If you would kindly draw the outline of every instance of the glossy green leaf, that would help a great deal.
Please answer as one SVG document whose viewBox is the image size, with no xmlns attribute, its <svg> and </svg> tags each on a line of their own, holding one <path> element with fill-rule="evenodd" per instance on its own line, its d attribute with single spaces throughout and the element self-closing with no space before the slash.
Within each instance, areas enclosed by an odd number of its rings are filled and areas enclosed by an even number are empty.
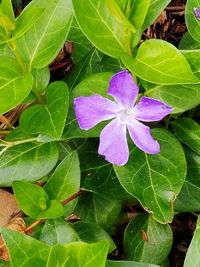
<svg viewBox="0 0 200 267">
<path fill-rule="evenodd" d="M 89 75 L 93 74 L 93 71 L 96 66 L 101 60 L 102 55 L 94 48 L 92 48 L 78 63 L 73 69 L 71 73 L 67 77 L 67 83 L 69 86 L 70 92 L 72 88 L 73 88 L 85 78 L 91 76 Z M 94 72 L 95 74 L 95 71 Z"/>
<path fill-rule="evenodd" d="M 44 188 L 50 198 L 54 198 L 60 201 L 61 201 L 69 197 L 75 193 L 80 190 L 80 171 L 79 160 L 78 155 L 76 151 L 73 151 L 66 156 L 57 167 L 50 178 L 46 184 Z"/>
<path fill-rule="evenodd" d="M 53 0 L 46 2 L 46 0 L 33 0 L 28 6 L 26 11 L 34 6 L 38 8 L 44 8 L 45 10 L 38 20 L 36 21 L 28 31 L 19 38 L 17 38 L 16 42 L 17 48 L 23 61 L 27 62 L 31 66 L 36 68 L 40 68 L 45 67 L 52 62 L 65 42 L 72 20 L 72 8 L 70 0 Z"/>
<path fill-rule="evenodd" d="M 196 122 L 190 118 L 184 117 L 182 117 L 173 122 L 172 125 L 174 131 L 177 137 L 191 149 L 197 153 L 200 154 L 200 125 Z"/>
<path fill-rule="evenodd" d="M 90 0 L 83 0 L 81 1 L 77 0 L 73 0 L 73 3 L 76 19 L 80 27 L 89 40 L 100 50 L 106 54 L 118 58 L 122 53 L 127 52 L 127 47 L 129 40 L 129 33 L 127 36 L 127 31 L 130 32 L 129 28 L 129 24 L 122 12 L 112 3 L 115 1 L 99 0 L 94 1 Z M 87 10 L 87 12 L 83 12 L 83 10 Z"/>
<path fill-rule="evenodd" d="M 94 48 L 93 44 L 91 43 L 83 33 L 75 19 L 74 17 L 73 20 L 67 39 L 72 42 L 73 42 L 74 47 L 73 50 L 72 58 L 75 65 L 87 54 Z"/>
<path fill-rule="evenodd" d="M 178 48 L 184 50 L 195 50 L 200 49 L 200 43 L 194 40 L 190 34 L 189 32 L 186 32 L 183 36 L 181 40 L 180 41 Z"/>
<path fill-rule="evenodd" d="M 69 259 L 67 262 L 67 267 L 81 267 L 85 266 L 90 267 L 105 267 L 105 264 L 108 251 L 108 245 L 107 241 L 100 241 L 100 242 L 89 244 L 81 242 L 77 242 L 66 245 L 67 257 L 69 257 Z"/>
<path fill-rule="evenodd" d="M 119 215 L 121 208 L 121 204 L 119 201 L 109 200 L 101 197 L 96 194 L 88 193 L 86 193 L 82 196 L 80 196 L 76 207 L 74 211 L 74 212 L 77 216 L 81 218 L 81 221 L 86 222 L 91 222 L 96 223 L 102 226 L 104 229 L 109 230 L 111 226 L 115 223 Z"/>
<path fill-rule="evenodd" d="M 19 232 L 4 228 L 3 229 L 2 227 L 1 232 L 3 239 L 5 242 L 8 249 L 12 264 L 13 267 L 17 267 L 22 266 L 23 263 L 29 259 L 35 258 L 39 258 L 44 261 L 46 262 L 48 257 L 49 251 L 49 246 L 44 243 L 37 240 L 29 236 Z"/>
<path fill-rule="evenodd" d="M 67 85 L 62 81 L 59 81 L 52 83 L 47 87 L 46 92 L 46 104 L 44 105 L 37 104 L 30 107 L 24 111 L 20 118 L 20 128 L 28 133 L 33 134 L 38 134 L 38 133 L 51 136 L 55 138 L 60 138 L 62 134 L 68 110 L 68 101 L 69 95 Z M 31 120 L 31 125 L 30 123 Z"/>
<path fill-rule="evenodd" d="M 200 265 L 200 248 L 199 250 L 200 244 L 200 217 L 199 217 L 196 225 L 196 229 L 194 233 L 194 235 L 191 242 L 189 247 L 187 251 L 184 263 L 184 267 L 199 267 Z"/>
<path fill-rule="evenodd" d="M 44 190 L 40 186 L 26 182 L 22 181 L 14 181 L 12 185 L 13 189 L 16 199 L 17 202 L 22 211 L 27 215 L 33 218 L 37 218 L 39 214 L 40 214 L 47 209 L 48 201 L 48 197 Z"/>
<path fill-rule="evenodd" d="M 56 202 L 56 200 L 49 200 L 48 196 L 42 187 L 41 187 L 37 185 L 22 181 L 14 181 L 13 184 L 13 188 L 16 199 L 17 202 L 22 211 L 27 215 L 33 218 L 49 218 L 49 219 L 53 218 L 60 217 L 63 215 L 63 211 L 62 206 L 59 202 Z"/>
<path fill-rule="evenodd" d="M 34 69 L 32 70 L 32 74 L 34 78 L 34 82 L 33 86 L 34 90 L 36 90 L 40 93 L 44 92 L 44 91 L 49 83 L 50 79 L 50 72 L 49 67 L 45 67 L 41 69 Z"/>
<path fill-rule="evenodd" d="M 96 73 L 100 73 L 109 71 L 110 72 L 116 72 L 120 70 L 120 65 L 118 60 L 105 55 L 95 48 L 93 47 L 77 64 L 73 69 L 71 73 L 66 77 L 66 81 L 68 85 L 70 90 L 83 80 Z"/>
<path fill-rule="evenodd" d="M 50 219 L 59 218 L 63 216 L 64 214 L 64 210 L 63 206 L 58 200 L 54 199 L 50 199 L 48 202 L 48 206 L 47 209 L 40 214 L 39 217 L 45 219 Z"/>
<path fill-rule="evenodd" d="M 115 171 L 122 186 L 131 194 L 138 199 L 146 211 L 152 213 L 154 219 L 162 223 L 172 222 L 173 217 L 173 204 L 179 191 L 180 191 L 186 176 L 186 164 L 184 152 L 178 140 L 169 132 L 163 129 L 153 129 L 152 133 L 154 137 L 160 143 L 160 153 L 153 155 L 147 154 L 135 147 L 131 151 L 128 163 L 122 167 L 114 166 Z"/>
<path fill-rule="evenodd" d="M 40 240 L 46 243 L 51 246 L 57 244 L 65 244 L 73 242 L 79 240 L 78 234 L 75 231 L 70 224 L 66 222 L 63 218 L 57 218 L 59 219 L 47 220 L 45 223 L 42 229 L 40 236 Z"/>
<path fill-rule="evenodd" d="M 151 39 L 153 40 L 148 40 L 142 43 L 138 50 L 135 60 L 127 55 L 122 56 L 122 60 L 125 66 L 135 75 L 147 81 L 158 84 L 188 84 L 195 83 L 199 81 L 198 79 L 192 72 L 189 64 L 185 58 L 179 50 L 171 44 L 165 41 L 156 39 Z"/>
<path fill-rule="evenodd" d="M 23 262 L 25 263 L 21 263 L 23 264 L 19 266 L 21 267 L 36 267 L 34 266 L 46 267 L 46 262 L 41 259 L 37 257 L 32 257 L 28 259 Z"/>
<path fill-rule="evenodd" d="M 185 11 L 185 20 L 187 28 L 191 36 L 198 42 L 200 42 L 200 21 L 196 18 L 194 13 L 193 8 L 199 8 L 199 4 L 200 4 L 199 0 L 187 0 Z"/>
<path fill-rule="evenodd" d="M 185 147 L 185 152 L 187 163 L 187 176 L 182 188 L 179 194 L 175 203 L 175 210 L 185 212 L 196 212 L 200 210 L 200 155 L 197 154 L 189 149 Z"/>
<path fill-rule="evenodd" d="M 200 104 L 200 89 L 198 84 L 192 84 L 184 85 L 180 84 L 177 84 L 173 85 L 154 85 L 154 87 L 149 90 L 146 91 L 147 96 L 160 100 L 164 102 L 170 106 L 174 108 L 173 109 L 172 113 L 180 113 L 195 107 Z"/>
<path fill-rule="evenodd" d="M 15 24 L 11 21 L 9 17 L 4 14 L 0 11 L 0 23 L 1 27 L 2 27 L 7 31 L 14 30 L 15 28 Z"/>
<path fill-rule="evenodd" d="M 133 24 L 136 29 L 140 28 L 143 24 L 149 8 L 151 1 L 152 0 L 144 0 L 136 1 L 138 0 L 133 0 L 132 2 L 131 11 L 129 17 L 129 19 Z"/>
<path fill-rule="evenodd" d="M 125 230 L 124 239 L 124 249 L 125 253 L 129 260 L 133 260 L 146 263 L 161 264 L 167 257 L 170 251 L 173 242 L 173 238 L 172 231 L 169 225 L 163 225 L 155 221 L 152 217 L 147 214 L 141 214 L 136 217 L 130 221 Z M 147 240 L 143 236 L 144 234 Z"/>
<path fill-rule="evenodd" d="M 15 17 L 12 4 L 12 0 L 2 0 L 2 13 L 6 15 L 12 22 L 14 25 L 15 23 Z"/>
<path fill-rule="evenodd" d="M 160 267 L 157 265 L 145 263 L 142 263 L 134 261 L 115 261 L 107 260 L 106 265 L 106 267 Z"/>
<path fill-rule="evenodd" d="M 88 141 L 81 145 L 78 151 L 80 159 L 81 169 L 82 173 L 81 178 L 82 176 L 82 185 L 81 187 L 87 190 L 98 194 L 105 198 L 113 200 L 125 200 L 131 197 L 123 188 L 119 182 L 113 169 L 113 166 L 103 159 L 105 158 L 99 156 L 97 150 L 98 152 L 98 141 L 94 139 L 89 139 Z"/>
<path fill-rule="evenodd" d="M 41 8 L 33 6 L 31 7 L 27 6 L 17 18 L 16 21 L 16 27 L 13 33 L 12 37 L 15 39 L 19 38 L 19 37 L 24 35 L 37 21 L 40 17 L 44 11 L 44 8 Z"/>
<path fill-rule="evenodd" d="M 33 79 L 31 74 L 29 73 L 22 73 L 20 67 L 15 59 L 9 57 L 3 56 L 1 57 L 0 58 L 0 74 L 1 72 L 0 79 L 0 114 L 2 114 L 8 111 L 18 105 L 29 93 L 32 87 Z"/>
<path fill-rule="evenodd" d="M 190 64 L 192 69 L 196 76 L 197 75 L 199 78 L 200 66 L 200 49 L 196 49 L 198 50 L 181 50 L 182 53 Z"/>
<path fill-rule="evenodd" d="M 172 0 L 161 0 L 163 1 L 157 0 L 150 0 L 150 5 L 148 9 L 147 14 L 145 18 L 145 20 L 142 27 L 143 29 L 144 30 L 150 26 L 156 19 L 161 13 L 170 2 Z"/>
<path fill-rule="evenodd" d="M 46 267 L 56 267 L 54 266 L 61 267 L 66 267 L 68 266 L 67 262 L 70 257 L 69 254 L 67 257 L 66 252 L 66 248 L 64 246 L 60 245 L 56 245 L 52 247 L 50 251 L 49 256 Z"/>
<path fill-rule="evenodd" d="M 95 74 L 88 78 L 84 80 L 75 87 L 70 96 L 70 102 L 69 113 L 67 119 L 67 120 L 63 134 L 63 138 L 80 138 L 91 137 L 95 137 L 99 136 L 99 134 L 102 128 L 103 123 L 100 124 L 88 131 L 81 130 L 79 127 L 74 114 L 74 108 L 73 101 L 75 97 L 82 96 L 87 96 L 98 93 L 100 95 L 108 97 L 106 93 L 107 90 L 109 85 L 109 80 L 111 79 L 112 73 L 106 72 L 105 73 L 101 73 Z"/>
<path fill-rule="evenodd" d="M 10 262 L 7 262 L 3 260 L 0 260 L 0 267 L 11 267 L 11 266 Z"/>
<path fill-rule="evenodd" d="M 57 147 L 55 143 L 48 143 L 44 144 L 40 143 L 27 143 L 19 145 L 9 148 L 0 158 L 0 186 L 10 186 L 13 181 L 18 180 L 35 181 L 42 177 L 46 175 L 52 170 L 56 163 L 58 158 L 58 151 Z"/>
<path fill-rule="evenodd" d="M 81 240 L 81 241 L 89 243 L 99 242 L 97 241 L 106 240 L 109 244 L 109 253 L 111 253 L 116 247 L 115 243 L 105 230 L 100 226 L 98 224 L 92 223 L 81 222 L 77 222 L 73 224 L 73 227 L 79 236 Z"/>
</svg>

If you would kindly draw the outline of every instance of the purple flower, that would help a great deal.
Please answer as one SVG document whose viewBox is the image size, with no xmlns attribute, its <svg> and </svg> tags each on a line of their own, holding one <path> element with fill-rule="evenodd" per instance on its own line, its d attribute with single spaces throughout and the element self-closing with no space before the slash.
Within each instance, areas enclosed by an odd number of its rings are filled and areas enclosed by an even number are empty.
<svg viewBox="0 0 200 267">
<path fill-rule="evenodd" d="M 200 20 L 200 9 L 195 7 L 194 6 L 193 11 L 194 13 L 196 18 L 199 20 Z"/>
<path fill-rule="evenodd" d="M 135 84 L 131 75 L 128 71 L 124 70 L 112 76 L 107 93 L 113 97 L 115 101 L 112 101 L 97 94 L 90 96 L 83 96 L 75 98 L 74 102 L 75 106 L 75 112 L 78 123 L 81 129 L 86 130 L 90 129 L 99 123 L 106 120 L 114 119 L 104 127 L 100 135 L 100 141 L 98 153 L 105 156 L 106 160 L 114 164 L 121 166 L 127 163 L 129 155 L 129 151 L 127 141 L 127 128 L 131 138 L 136 146 L 145 152 L 151 154 L 156 154 L 160 152 L 160 147 L 158 142 L 153 139 L 150 133 L 150 128 L 140 122 L 141 121 L 147 122 L 160 120 L 167 115 L 172 112 L 172 108 L 160 101 L 146 97 L 142 97 L 139 103 L 134 106 L 138 96 L 139 89 L 137 85 Z"/>
</svg>

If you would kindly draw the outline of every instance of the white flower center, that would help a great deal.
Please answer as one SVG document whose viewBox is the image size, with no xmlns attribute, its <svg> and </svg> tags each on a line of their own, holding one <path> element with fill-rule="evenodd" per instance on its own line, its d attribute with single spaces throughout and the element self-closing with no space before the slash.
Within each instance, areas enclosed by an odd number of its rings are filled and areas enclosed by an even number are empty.
<svg viewBox="0 0 200 267">
<path fill-rule="evenodd" d="M 126 108 L 118 112 L 118 118 L 120 119 L 121 123 L 126 124 L 131 121 L 132 121 L 133 117 L 133 109 L 131 108 Z"/>
</svg>

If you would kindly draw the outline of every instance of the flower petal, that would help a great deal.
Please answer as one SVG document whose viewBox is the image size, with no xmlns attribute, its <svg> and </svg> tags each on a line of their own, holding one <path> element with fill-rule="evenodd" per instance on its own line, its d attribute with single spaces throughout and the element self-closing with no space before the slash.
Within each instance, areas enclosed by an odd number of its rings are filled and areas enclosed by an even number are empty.
<svg viewBox="0 0 200 267">
<path fill-rule="evenodd" d="M 151 121 L 158 121 L 162 119 L 166 116 L 171 113 L 173 109 L 165 104 L 166 103 L 150 98 L 146 97 L 142 97 L 140 102 L 134 107 L 133 111 L 135 118 L 135 119 L 148 122 Z"/>
<path fill-rule="evenodd" d="M 114 102 L 106 98 L 104 98 L 97 94 L 94 94 L 96 95 L 78 97 L 74 99 L 75 111 L 76 117 L 79 124 L 79 127 L 84 130 L 87 130 L 93 127 L 102 121 L 114 118 L 115 117 L 118 110 L 119 110 L 119 106 Z"/>
<path fill-rule="evenodd" d="M 151 154 L 156 154 L 160 152 L 160 148 L 159 143 L 155 140 L 153 138 L 150 133 L 150 128 L 136 120 L 133 120 L 132 123 L 127 125 L 130 136 L 136 146 L 145 152 Z"/>
<path fill-rule="evenodd" d="M 124 124 L 120 124 L 120 122 L 117 117 L 116 119 L 112 120 L 102 131 L 100 135 L 100 143 L 98 151 L 99 154 L 105 156 L 105 159 L 113 164 L 121 166 L 127 163 L 129 155 L 129 151 L 127 142 L 126 131 L 126 125 Z"/>
<path fill-rule="evenodd" d="M 138 95 L 139 90 L 138 86 L 134 83 L 132 76 L 127 70 L 124 70 L 114 75 L 110 81 L 110 85 L 107 92 L 109 95 L 113 96 L 116 102 L 120 104 L 124 107 L 130 108 L 133 107 Z"/>
</svg>

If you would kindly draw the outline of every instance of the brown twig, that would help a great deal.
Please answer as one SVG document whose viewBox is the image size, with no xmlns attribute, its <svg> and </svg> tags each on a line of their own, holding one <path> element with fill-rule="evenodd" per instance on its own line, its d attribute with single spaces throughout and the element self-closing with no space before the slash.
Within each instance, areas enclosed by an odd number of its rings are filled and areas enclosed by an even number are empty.
<svg viewBox="0 0 200 267">
<path fill-rule="evenodd" d="M 169 11 L 173 11 L 171 12 L 176 11 L 181 11 L 185 10 L 185 6 L 169 6 L 168 8 L 167 6 L 165 10 Z"/>
<path fill-rule="evenodd" d="M 32 223 L 32 224 L 25 228 L 24 232 L 26 233 L 30 231 L 36 226 L 45 220 L 43 219 L 37 219 L 37 220 Z"/>
<path fill-rule="evenodd" d="M 67 204 L 68 203 L 73 200 L 84 192 L 83 188 L 82 190 L 81 188 L 80 190 L 65 200 L 61 202 L 63 206 Z"/>
</svg>

